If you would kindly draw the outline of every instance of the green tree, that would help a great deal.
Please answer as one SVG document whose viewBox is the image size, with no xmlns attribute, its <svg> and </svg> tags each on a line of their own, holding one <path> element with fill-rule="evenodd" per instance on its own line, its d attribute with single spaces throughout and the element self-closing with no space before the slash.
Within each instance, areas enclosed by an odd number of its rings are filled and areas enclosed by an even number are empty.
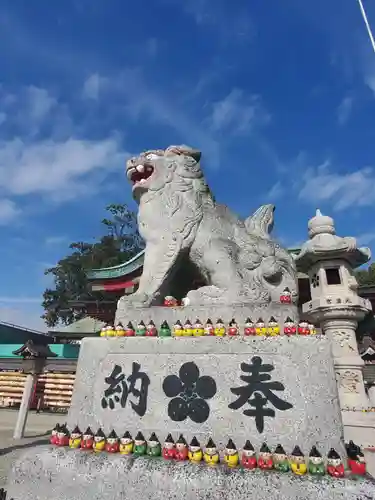
<svg viewBox="0 0 375 500">
<path fill-rule="evenodd" d="M 363 270 L 359 270 L 356 272 L 356 276 L 359 286 L 375 286 L 375 264 L 371 264 L 368 268 Z"/>
<path fill-rule="evenodd" d="M 42 317 L 48 327 L 53 327 L 59 324 L 67 325 L 81 318 L 83 314 L 73 310 L 69 305 L 70 301 L 102 300 L 106 298 L 106 292 L 91 292 L 88 286 L 86 271 L 92 269 L 117 265 L 131 258 L 145 247 L 138 231 L 135 214 L 125 204 L 111 204 L 105 208 L 109 216 L 101 221 L 107 232 L 99 239 L 93 243 L 81 242 L 75 242 L 70 245 L 71 253 L 62 259 L 53 267 L 46 270 L 45 275 L 53 276 L 54 288 L 47 288 L 44 293 L 42 305 L 45 311 Z"/>
</svg>

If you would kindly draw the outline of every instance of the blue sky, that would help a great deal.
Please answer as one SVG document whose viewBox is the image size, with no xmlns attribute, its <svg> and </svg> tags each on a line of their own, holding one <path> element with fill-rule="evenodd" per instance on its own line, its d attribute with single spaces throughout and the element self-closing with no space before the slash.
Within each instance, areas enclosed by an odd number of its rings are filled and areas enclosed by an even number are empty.
<svg viewBox="0 0 375 500">
<path fill-rule="evenodd" d="M 89 240 L 100 234 L 100 223 L 105 205 L 114 202 L 132 202 L 123 166 L 127 154 L 183 142 L 202 149 L 202 165 L 217 199 L 245 217 L 263 203 L 272 202 L 277 205 L 275 233 L 289 247 L 306 239 L 308 221 L 317 207 L 334 217 L 339 234 L 357 236 L 362 244 L 372 245 L 375 241 L 374 211 L 375 199 L 375 61 L 356 0 L 275 1 L 255 0 L 148 0 L 127 3 L 122 0 L 76 0 L 52 1 L 3 0 L 0 5 L 0 219 L 2 242 L 0 249 L 0 319 L 40 328 L 41 295 L 48 282 L 42 271 L 66 254 L 70 241 Z M 375 27 L 375 3 L 364 0 L 370 22 Z"/>
</svg>

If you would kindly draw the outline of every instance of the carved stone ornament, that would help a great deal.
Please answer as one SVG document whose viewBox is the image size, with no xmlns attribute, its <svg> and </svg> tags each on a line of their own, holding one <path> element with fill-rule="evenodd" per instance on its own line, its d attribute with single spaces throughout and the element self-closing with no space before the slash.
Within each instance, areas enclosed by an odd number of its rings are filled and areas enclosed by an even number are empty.
<svg viewBox="0 0 375 500">
<path fill-rule="evenodd" d="M 133 197 L 139 203 L 138 220 L 140 233 L 146 243 L 143 271 L 136 293 L 121 298 L 121 307 L 161 305 L 165 296 L 170 294 L 174 276 L 187 260 L 192 264 L 202 278 L 201 286 L 187 289 L 184 305 L 231 304 L 254 302 L 261 304 L 267 304 L 273 301 L 278 302 L 281 292 L 287 287 L 296 298 L 298 291 L 296 271 L 294 260 L 284 248 L 270 238 L 274 219 L 274 205 L 264 205 L 245 220 L 240 219 L 226 207 L 216 202 L 206 182 L 200 163 L 201 153 L 186 146 L 171 146 L 164 150 L 151 150 L 128 160 L 126 169 L 127 177 L 132 185 Z"/>
<path fill-rule="evenodd" d="M 359 393 L 358 389 L 358 385 L 360 382 L 360 377 L 358 373 L 354 371 L 350 370 L 347 370 L 343 372 L 338 372 L 337 375 L 339 378 L 339 385 L 344 391 L 344 392 L 353 394 L 354 393 Z"/>
<path fill-rule="evenodd" d="M 351 351 L 355 351 L 354 347 L 350 344 L 352 344 L 352 335 L 350 332 L 337 330 L 333 332 L 333 340 L 335 343 L 340 345 L 341 347 L 346 348 Z"/>
</svg>

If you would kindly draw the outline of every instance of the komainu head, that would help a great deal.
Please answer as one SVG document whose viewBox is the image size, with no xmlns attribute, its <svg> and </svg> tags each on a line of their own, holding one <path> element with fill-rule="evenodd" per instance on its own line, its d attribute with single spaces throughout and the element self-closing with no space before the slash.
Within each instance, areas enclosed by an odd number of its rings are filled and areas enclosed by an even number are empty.
<svg viewBox="0 0 375 500">
<path fill-rule="evenodd" d="M 187 146 L 181 146 L 170 146 L 164 150 L 150 150 L 140 154 L 139 156 L 130 158 L 126 164 L 126 175 L 132 184 L 133 196 L 138 202 L 144 193 L 151 191 L 157 191 L 162 189 L 176 180 L 183 179 L 188 187 L 194 181 L 202 181 L 198 184 L 204 184 L 203 174 L 200 167 L 200 163 L 201 152 Z"/>
</svg>

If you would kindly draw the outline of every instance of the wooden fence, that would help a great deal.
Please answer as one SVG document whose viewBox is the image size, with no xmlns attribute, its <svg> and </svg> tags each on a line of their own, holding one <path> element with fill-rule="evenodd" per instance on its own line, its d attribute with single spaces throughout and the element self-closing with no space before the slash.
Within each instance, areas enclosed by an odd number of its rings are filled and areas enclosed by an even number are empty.
<svg viewBox="0 0 375 500">
<path fill-rule="evenodd" d="M 45 409 L 54 410 L 68 410 L 70 405 L 75 379 L 75 373 L 46 372 L 38 376 L 31 405 L 31 409 L 37 409 L 41 410 Z M 19 371 L 0 371 L 0 407 L 18 407 L 21 401 L 26 378 L 26 374 Z"/>
</svg>

